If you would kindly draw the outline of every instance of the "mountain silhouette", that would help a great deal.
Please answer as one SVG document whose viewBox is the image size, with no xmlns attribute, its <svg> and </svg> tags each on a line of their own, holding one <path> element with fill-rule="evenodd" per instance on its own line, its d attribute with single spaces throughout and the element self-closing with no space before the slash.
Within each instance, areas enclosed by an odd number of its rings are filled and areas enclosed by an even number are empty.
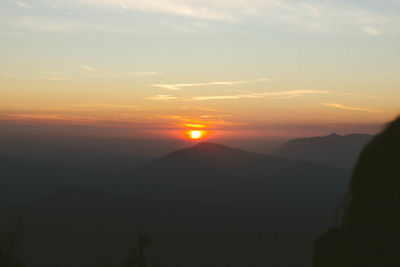
<svg viewBox="0 0 400 267">
<path fill-rule="evenodd" d="M 310 137 L 291 140 L 278 149 L 274 154 L 276 156 L 292 159 L 299 160 L 316 162 L 338 167 L 351 169 L 356 161 L 360 152 L 364 146 L 374 136 L 365 134 L 351 134 L 342 136 L 334 133 L 329 135 L 320 137 Z"/>
<path fill-rule="evenodd" d="M 123 197 L 115 194 L 74 186 L 63 186 L 47 196 L 29 204 L 24 215 L 25 226 L 22 236 L 22 242 L 19 254 L 28 266 L 104 266 L 106 262 L 113 260 L 118 263 L 120 250 L 131 248 L 135 242 L 135 237 L 138 227 L 143 224 L 143 219 L 154 222 L 154 217 L 146 216 L 148 211 L 158 213 L 157 208 L 148 203 L 132 198 Z"/>
<path fill-rule="evenodd" d="M 0 203 L 6 203 L 10 205 L 19 205 L 43 197 L 47 194 L 51 193 L 60 186 L 69 185 L 88 187 L 94 187 L 101 185 L 116 173 L 120 174 L 125 172 L 135 166 L 139 166 L 151 160 L 130 154 L 112 153 L 90 153 L 79 151 L 73 151 L 57 150 L 56 152 L 50 153 L 40 153 L 33 155 L 26 153 L 26 155 L 0 155 Z"/>
<path fill-rule="evenodd" d="M 259 154 L 208 142 L 202 142 L 193 147 L 176 151 L 133 170 L 120 180 L 122 190 L 142 196 L 148 196 L 152 198 L 162 198 L 167 196 L 173 198 L 190 197 L 200 197 L 204 198 L 208 197 L 221 199 L 221 194 L 226 194 L 224 200 L 237 199 L 236 194 L 245 193 L 250 195 L 242 201 L 250 201 L 259 196 L 266 198 L 279 195 L 282 190 L 291 190 L 292 197 L 301 195 L 305 191 L 315 191 L 320 186 L 332 186 L 343 183 L 348 173 L 315 163 L 297 161 Z"/>
<path fill-rule="evenodd" d="M 25 220 L 27 226 L 23 234 L 24 242 L 21 260 L 30 266 L 56 266 L 60 261 L 69 266 L 102 266 L 107 259 L 118 262 L 118 253 L 136 244 L 137 229 L 143 229 L 154 241 L 149 250 L 152 255 L 165 259 L 174 266 L 305 266 L 311 265 L 313 243 L 318 234 L 329 226 L 337 204 L 344 194 L 349 176 L 349 171 L 316 163 L 298 161 L 269 156 L 207 142 L 202 142 L 192 147 L 176 151 L 136 168 L 113 180 L 102 192 L 76 187 L 64 187 L 39 201 L 31 202 Z M 47 256 L 45 262 L 39 251 L 46 251 Z"/>
</svg>

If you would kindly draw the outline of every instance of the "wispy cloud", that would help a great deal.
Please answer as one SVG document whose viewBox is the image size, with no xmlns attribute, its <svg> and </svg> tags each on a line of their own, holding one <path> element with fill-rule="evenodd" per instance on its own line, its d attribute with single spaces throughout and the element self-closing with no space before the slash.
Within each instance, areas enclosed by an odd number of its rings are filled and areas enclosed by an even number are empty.
<svg viewBox="0 0 400 267">
<path fill-rule="evenodd" d="M 14 4 L 18 6 L 18 7 L 25 8 L 32 8 L 31 6 L 24 2 L 20 1 L 14 1 Z"/>
<path fill-rule="evenodd" d="M 93 75 L 91 75 L 91 77 L 98 78 L 102 78 L 121 79 L 125 79 L 134 78 L 140 76 L 152 76 L 165 74 L 163 72 L 149 71 L 144 71 L 142 72 L 131 72 L 113 73 L 99 72 Z"/>
<path fill-rule="evenodd" d="M 35 71 L 37 74 L 44 75 L 57 75 L 58 73 L 53 71 L 43 70 L 39 70 Z"/>
<path fill-rule="evenodd" d="M 279 26 L 289 27 L 294 29 L 325 33 L 346 32 L 358 32 L 372 35 L 376 35 L 385 32 L 398 32 L 399 16 L 395 11 L 389 9 L 397 4 L 393 1 L 382 1 L 382 8 L 372 8 L 369 4 L 364 4 L 360 1 L 315 1 L 279 0 L 205 0 L 201 1 L 195 0 L 148 0 L 144 1 L 132 0 L 60 0 L 56 1 L 46 0 L 37 0 L 34 5 L 45 8 L 51 4 L 52 8 L 68 11 L 79 8 L 84 12 L 94 8 L 111 16 L 101 16 L 109 18 L 116 14 L 129 14 L 136 19 L 129 20 L 126 15 L 123 20 L 116 19 L 104 20 L 97 17 L 91 12 L 79 18 L 68 17 L 58 18 L 43 15 L 39 17 L 10 17 L 15 26 L 29 29 L 56 32 L 98 31 L 129 33 L 145 32 L 160 27 L 154 27 L 154 22 L 159 26 L 166 26 L 171 29 L 188 32 L 200 29 L 216 29 L 216 23 L 235 25 L 255 25 L 264 27 Z M 15 1 L 15 5 L 24 7 L 28 5 L 21 1 Z M 133 16 L 138 13 L 147 13 L 147 18 L 140 16 Z"/>
<path fill-rule="evenodd" d="M 35 77 L 35 79 L 41 80 L 58 81 L 77 81 L 79 80 L 70 79 L 58 76 L 42 76 L 40 77 Z"/>
<path fill-rule="evenodd" d="M 18 16 L 16 17 L 12 17 L 2 18 L 4 23 L 13 26 L 17 28 L 35 31 L 57 33 L 66 33 L 95 32 L 118 33 L 137 33 L 138 31 L 137 27 L 130 27 L 125 25 L 107 24 L 100 21 L 95 22 L 86 20 L 68 17 L 55 17 L 33 16 Z"/>
<path fill-rule="evenodd" d="M 206 114 L 208 115 L 202 115 L 199 117 L 204 118 L 221 118 L 226 117 L 230 117 L 233 115 L 228 114 L 224 114 L 210 115 Z"/>
<path fill-rule="evenodd" d="M 220 86 L 218 85 L 227 86 L 236 86 L 249 83 L 256 82 L 269 81 L 269 79 L 262 78 L 262 79 L 251 80 L 233 81 L 219 81 L 215 82 L 195 83 L 187 83 L 167 84 L 154 84 L 151 86 L 164 89 L 171 90 L 182 90 L 182 88 L 189 87 L 197 87 L 216 86 Z"/>
<path fill-rule="evenodd" d="M 396 101 L 400 101 L 400 98 L 392 97 L 381 96 L 373 95 L 364 94 L 354 93 L 336 93 L 340 95 L 350 96 L 354 96 L 358 97 L 369 98 L 381 100 L 387 100 Z"/>
<path fill-rule="evenodd" d="M 136 77 L 141 76 L 150 76 L 159 75 L 163 74 L 163 72 L 149 71 L 129 72 L 111 73 L 104 71 L 92 66 L 90 66 L 86 64 L 82 64 L 81 67 L 84 70 L 91 73 L 90 77 L 97 78 L 107 78 L 120 79 L 124 79 Z"/>
<path fill-rule="evenodd" d="M 334 103 L 321 103 L 322 105 L 335 108 L 337 109 L 341 109 L 351 111 L 366 112 L 374 114 L 375 113 L 383 113 L 382 111 L 368 108 L 358 107 L 348 106 L 340 104 Z"/>
<path fill-rule="evenodd" d="M 366 27 L 362 27 L 362 31 L 367 34 L 370 35 L 378 35 L 379 33 L 379 31 L 374 28 L 370 26 L 364 26 Z"/>
<path fill-rule="evenodd" d="M 157 95 L 153 97 L 148 97 L 145 99 L 160 101 L 176 100 L 180 99 L 179 98 L 172 95 Z"/>
<path fill-rule="evenodd" d="M 88 65 L 81 65 L 81 66 L 83 70 L 91 72 L 96 71 L 96 68 L 93 67 Z"/>
<path fill-rule="evenodd" d="M 126 0 L 105 0 L 101 1 L 93 0 L 73 0 L 76 2 L 87 5 L 107 8 L 111 7 L 119 9 L 130 10 L 135 10 L 143 12 L 148 12 L 166 14 L 193 18 L 220 21 L 236 21 L 236 19 L 230 11 L 229 9 L 223 9 L 214 7 L 216 2 L 210 1 L 205 1 L 209 3 L 204 3 L 193 1 L 159 0 L 148 0 L 144 1 Z"/>
<path fill-rule="evenodd" d="M 53 72 L 47 72 L 37 71 L 36 74 L 32 75 L 25 75 L 5 74 L 0 74 L 0 77 L 3 77 L 9 79 L 32 79 L 39 80 L 58 81 L 71 81 L 75 82 L 79 81 L 79 80 L 72 78 L 63 76 L 63 75 Z"/>
<path fill-rule="evenodd" d="M 348 30 L 357 31 L 361 31 L 367 34 L 377 33 L 376 26 L 395 28 L 399 21 L 397 14 L 384 9 L 375 9 L 355 2 L 319 1 L 275 0 L 205 0 L 201 1 L 193 0 L 148 0 L 144 1 L 128 0 L 73 0 L 76 3 L 103 8 L 109 8 L 122 9 L 128 11 L 132 11 L 149 12 L 159 14 L 179 16 L 199 20 L 204 20 L 233 23 L 253 23 L 269 25 L 272 23 L 278 23 L 282 25 L 289 25 L 296 28 L 300 27 L 315 31 L 326 32 L 344 31 Z M 372 28 L 362 29 L 364 26 Z M 386 1 L 382 1 L 389 5 Z"/>
<path fill-rule="evenodd" d="M 152 100 L 165 101 L 177 100 L 184 101 L 196 101 L 219 100 L 229 100 L 242 99 L 261 98 L 270 97 L 279 98 L 298 97 L 303 95 L 318 94 L 327 94 L 331 93 L 330 91 L 310 90 L 294 90 L 290 91 L 281 91 L 275 92 L 257 93 L 243 94 L 227 95 L 205 96 L 182 97 L 178 97 L 171 95 L 158 95 L 154 97 L 147 97 L 146 99 Z"/>
<path fill-rule="evenodd" d="M 93 118 L 85 116 L 79 116 L 63 114 L 41 114 L 15 113 L 5 113 L 4 116 L 7 117 L 11 118 L 15 120 L 33 119 L 34 120 L 51 120 L 68 121 L 72 121 L 79 122 L 77 121 L 86 122 L 92 122 L 97 120 Z"/>
<path fill-rule="evenodd" d="M 217 100 L 224 100 L 235 99 L 252 98 L 256 98 L 275 97 L 279 98 L 286 97 L 284 98 L 291 97 L 298 97 L 303 95 L 316 94 L 326 94 L 330 93 L 329 91 L 309 90 L 293 90 L 291 91 L 280 91 L 276 92 L 258 93 L 244 94 L 230 95 L 208 96 L 197 96 L 190 98 L 184 100 L 189 101 L 194 101 Z"/>
<path fill-rule="evenodd" d="M 123 76 L 127 76 L 134 75 L 132 76 L 140 75 L 147 76 L 158 75 L 163 74 L 162 72 L 146 71 L 142 72 L 138 72 L 122 73 L 116 75 Z"/>
<path fill-rule="evenodd" d="M 136 105 L 132 105 L 116 104 L 97 103 L 85 103 L 83 104 L 79 104 L 75 106 L 77 106 L 87 108 L 98 108 L 117 109 L 122 109 L 139 111 L 146 110 L 144 107 Z"/>
</svg>

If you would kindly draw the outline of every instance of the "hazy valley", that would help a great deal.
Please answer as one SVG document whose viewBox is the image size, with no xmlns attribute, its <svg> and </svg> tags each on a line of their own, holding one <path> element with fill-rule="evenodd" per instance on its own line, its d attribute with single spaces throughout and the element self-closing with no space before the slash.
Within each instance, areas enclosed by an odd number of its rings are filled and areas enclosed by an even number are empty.
<svg viewBox="0 0 400 267">
<path fill-rule="evenodd" d="M 303 142 L 297 149 L 304 154 L 295 154 L 296 160 L 250 152 L 212 143 L 202 142 L 192 147 L 175 151 L 155 160 L 129 155 L 92 155 L 65 153 L 32 159 L 4 156 L 1 160 L 1 194 L 3 215 L 1 237 L 5 241 L 22 210 L 23 224 L 20 228 L 20 241 L 15 253 L 20 260 L 30 266 L 119 266 L 124 258 L 123 250 L 134 248 L 138 233 L 147 233 L 154 242 L 146 250 L 149 260 L 174 266 L 310 266 L 315 238 L 330 225 L 334 223 L 334 215 L 347 187 L 350 169 L 329 166 L 328 162 L 312 162 L 312 152 L 317 156 L 324 149 L 326 154 L 338 158 L 356 157 L 361 144 L 367 137 L 359 134 L 360 140 L 352 146 L 338 146 L 332 136 L 320 138 L 318 144 Z M 289 151 L 297 141 L 291 141 L 277 151 Z"/>
</svg>

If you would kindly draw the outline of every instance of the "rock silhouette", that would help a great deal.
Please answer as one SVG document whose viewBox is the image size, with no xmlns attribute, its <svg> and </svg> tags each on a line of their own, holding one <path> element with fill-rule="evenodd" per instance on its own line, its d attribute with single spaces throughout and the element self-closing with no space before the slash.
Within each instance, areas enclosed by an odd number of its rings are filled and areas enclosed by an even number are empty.
<svg viewBox="0 0 400 267">
<path fill-rule="evenodd" d="M 400 266 L 400 242 L 400 212 L 400 178 L 399 167 L 400 159 L 399 155 L 400 147 L 400 117 L 387 126 L 383 132 L 377 135 L 364 147 L 356 164 L 351 179 L 347 199 L 347 205 L 343 214 L 341 227 L 330 229 L 318 239 L 315 246 L 314 267 L 345 266 L 351 267 L 356 266 Z"/>
</svg>

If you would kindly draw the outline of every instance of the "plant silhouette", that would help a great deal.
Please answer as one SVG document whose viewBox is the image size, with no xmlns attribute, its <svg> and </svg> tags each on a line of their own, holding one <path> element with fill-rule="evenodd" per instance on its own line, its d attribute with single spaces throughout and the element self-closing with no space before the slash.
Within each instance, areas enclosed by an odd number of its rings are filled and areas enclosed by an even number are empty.
<svg viewBox="0 0 400 267">
<path fill-rule="evenodd" d="M 4 245 L 2 249 L 0 246 L 0 267 L 25 267 L 25 265 L 21 263 L 16 259 L 14 255 L 15 251 L 20 243 L 21 239 L 22 230 L 24 223 L 23 214 L 22 212 L 20 216 L 19 216 L 15 225 Z"/>
<path fill-rule="evenodd" d="M 152 241 L 148 235 L 144 234 L 138 234 L 138 240 L 137 245 L 134 249 L 130 251 L 125 251 L 128 255 L 128 260 L 122 265 L 125 267 L 145 267 L 147 266 L 146 259 L 144 252 L 144 248 L 151 244 L 153 242 Z"/>
</svg>

